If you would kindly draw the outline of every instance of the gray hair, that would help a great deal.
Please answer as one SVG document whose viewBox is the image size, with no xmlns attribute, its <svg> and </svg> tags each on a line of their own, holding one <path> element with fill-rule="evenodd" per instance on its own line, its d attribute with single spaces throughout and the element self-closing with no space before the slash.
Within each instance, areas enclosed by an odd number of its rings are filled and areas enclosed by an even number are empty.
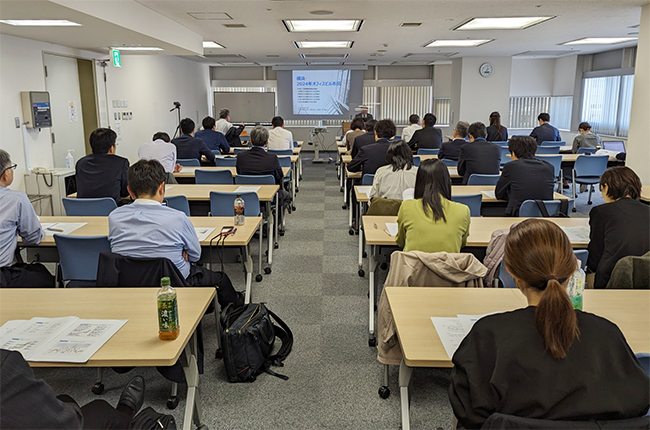
<svg viewBox="0 0 650 430">
<path fill-rule="evenodd" d="M 1 149 L 0 150 L 0 174 L 2 174 L 5 170 L 11 166 L 11 162 L 10 155 L 5 151 Z"/>
<path fill-rule="evenodd" d="M 269 136 L 268 130 L 264 126 L 258 125 L 251 130 L 250 135 L 250 140 L 253 146 L 264 146 L 268 140 Z"/>
<path fill-rule="evenodd" d="M 455 130 L 458 135 L 463 138 L 467 137 L 469 124 L 467 122 L 463 121 L 459 121 L 456 126 Z"/>
</svg>

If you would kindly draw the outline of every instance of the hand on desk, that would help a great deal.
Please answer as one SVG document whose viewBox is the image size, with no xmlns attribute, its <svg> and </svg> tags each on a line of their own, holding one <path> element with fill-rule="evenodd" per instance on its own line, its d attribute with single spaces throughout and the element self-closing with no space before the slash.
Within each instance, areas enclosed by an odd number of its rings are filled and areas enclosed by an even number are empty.
<svg viewBox="0 0 650 430">
<path fill-rule="evenodd" d="M 181 171 L 182 170 L 182 166 L 180 164 L 176 163 L 176 165 L 174 167 L 173 173 L 177 173 Z"/>
</svg>

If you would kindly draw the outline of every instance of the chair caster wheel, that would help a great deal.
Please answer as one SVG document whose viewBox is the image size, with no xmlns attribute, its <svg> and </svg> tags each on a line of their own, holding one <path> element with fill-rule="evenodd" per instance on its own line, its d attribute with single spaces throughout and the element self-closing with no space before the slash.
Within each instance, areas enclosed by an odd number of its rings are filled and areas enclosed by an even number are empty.
<svg viewBox="0 0 650 430">
<path fill-rule="evenodd" d="M 197 426 L 197 430 L 209 430 L 209 429 L 206 425 L 202 425 L 198 427 Z"/>
<path fill-rule="evenodd" d="M 363 258 L 367 258 L 367 252 L 365 251 L 363 251 L 362 256 Z"/>
<path fill-rule="evenodd" d="M 357 230 L 355 230 L 355 235 L 358 235 L 359 233 L 359 231 Z"/>
<path fill-rule="evenodd" d="M 259 275 L 256 275 L 255 281 L 257 282 L 261 282 L 263 280 L 263 276 L 261 274 L 257 274 Z"/>
<path fill-rule="evenodd" d="M 349 235 L 353 236 L 354 234 L 354 230 L 355 229 L 351 228 L 349 230 Z"/>
<path fill-rule="evenodd" d="M 372 337 L 374 338 L 369 338 L 368 343 L 369 347 L 376 347 L 377 343 L 377 342 L 376 338 Z"/>
<path fill-rule="evenodd" d="M 265 275 L 266 274 L 270 274 L 272 273 L 272 269 L 271 267 L 268 267 L 264 268 Z"/>
<path fill-rule="evenodd" d="M 364 277 L 365 275 L 365 271 L 363 269 L 359 269 L 358 271 L 358 275 L 361 277 Z"/>
<path fill-rule="evenodd" d="M 340 188 L 340 192 L 343 192 L 344 191 L 342 187 Z"/>
<path fill-rule="evenodd" d="M 577 212 L 577 209 L 574 207 L 572 210 L 572 212 Z"/>
<path fill-rule="evenodd" d="M 274 243 L 274 249 L 278 249 L 279 248 L 279 244 L 277 243 L 278 242 Z"/>
<path fill-rule="evenodd" d="M 292 206 L 292 211 L 296 211 L 296 207 L 294 206 Z"/>
<path fill-rule="evenodd" d="M 344 210 L 347 209 L 347 205 L 345 204 L 343 205 L 342 206 L 343 211 Z"/>
<path fill-rule="evenodd" d="M 387 267 L 387 263 L 383 262 L 380 266 L 381 270 L 386 270 L 388 266 Z"/>
<path fill-rule="evenodd" d="M 104 384 L 100 382 L 98 382 L 94 384 L 91 390 L 94 394 L 99 395 L 103 393 L 104 389 Z"/>
<path fill-rule="evenodd" d="M 383 399 L 387 399 L 390 395 L 390 391 L 389 387 L 385 386 L 381 386 L 378 391 L 379 396 Z"/>
<path fill-rule="evenodd" d="M 178 406 L 179 401 L 179 397 L 177 396 L 169 398 L 168 399 L 166 405 L 168 409 L 173 410 Z"/>
<path fill-rule="evenodd" d="M 282 236 L 286 235 L 285 234 L 285 232 L 286 231 L 283 230 L 279 231 L 279 235 Z"/>
<path fill-rule="evenodd" d="M 223 357 L 223 353 L 222 349 L 216 349 L 215 352 L 215 359 L 222 359 Z"/>
</svg>

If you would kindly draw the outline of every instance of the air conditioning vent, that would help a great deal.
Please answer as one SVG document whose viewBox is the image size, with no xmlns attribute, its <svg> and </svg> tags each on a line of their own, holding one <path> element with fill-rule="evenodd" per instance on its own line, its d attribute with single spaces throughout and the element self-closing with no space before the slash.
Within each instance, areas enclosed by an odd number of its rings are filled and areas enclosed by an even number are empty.
<svg viewBox="0 0 650 430">
<path fill-rule="evenodd" d="M 514 55 L 516 57 L 558 57 L 563 55 L 572 54 L 576 51 L 560 50 L 554 51 L 550 50 L 548 51 L 527 51 L 519 53 Z"/>
<path fill-rule="evenodd" d="M 204 56 L 207 58 L 221 60 L 228 61 L 226 60 L 235 61 L 245 59 L 247 58 L 241 54 L 209 54 Z"/>
<path fill-rule="evenodd" d="M 232 23 L 234 24 L 223 24 L 225 27 L 230 28 L 245 28 L 247 27 L 243 24 L 236 24 Z"/>
<path fill-rule="evenodd" d="M 232 20 L 232 18 L 229 14 L 222 12 L 188 12 L 188 15 L 192 16 L 195 20 Z"/>
<path fill-rule="evenodd" d="M 421 23 L 410 22 L 400 23 L 400 27 L 409 28 L 416 28 L 421 26 L 423 24 Z"/>
</svg>

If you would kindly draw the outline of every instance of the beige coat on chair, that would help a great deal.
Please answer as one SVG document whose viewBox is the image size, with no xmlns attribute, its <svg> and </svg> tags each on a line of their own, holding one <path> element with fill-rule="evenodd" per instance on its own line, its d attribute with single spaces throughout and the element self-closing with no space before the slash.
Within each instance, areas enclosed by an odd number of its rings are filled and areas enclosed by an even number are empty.
<svg viewBox="0 0 650 430">
<path fill-rule="evenodd" d="M 461 253 L 428 253 L 419 251 L 403 252 L 396 251 L 391 256 L 391 267 L 384 285 L 393 287 L 408 286 L 431 287 L 483 287 L 483 278 L 487 272 L 487 268 L 471 254 Z M 402 356 L 392 315 L 384 290 L 380 296 L 377 321 L 378 325 L 378 362 L 389 365 L 400 365 Z"/>
</svg>

